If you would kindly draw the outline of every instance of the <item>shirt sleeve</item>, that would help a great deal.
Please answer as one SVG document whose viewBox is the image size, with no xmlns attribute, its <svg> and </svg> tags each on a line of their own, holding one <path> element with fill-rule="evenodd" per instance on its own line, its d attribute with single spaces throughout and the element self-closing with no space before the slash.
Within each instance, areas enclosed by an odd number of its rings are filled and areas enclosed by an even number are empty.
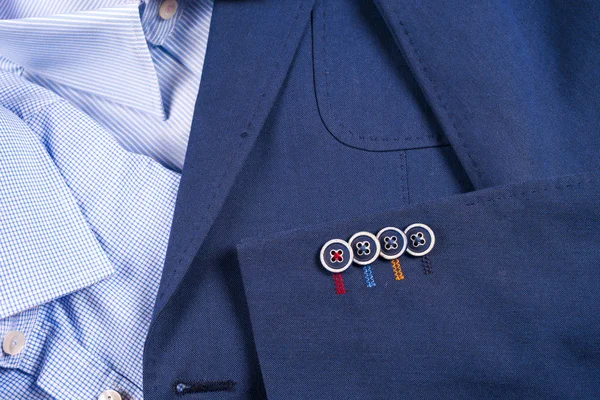
<svg viewBox="0 0 600 400">
<path fill-rule="evenodd" d="M 24 121 L 7 109 L 0 106 L 0 318 L 5 318 L 91 285 L 113 274 L 114 267 L 105 254 L 58 169 L 40 141 Z"/>
</svg>

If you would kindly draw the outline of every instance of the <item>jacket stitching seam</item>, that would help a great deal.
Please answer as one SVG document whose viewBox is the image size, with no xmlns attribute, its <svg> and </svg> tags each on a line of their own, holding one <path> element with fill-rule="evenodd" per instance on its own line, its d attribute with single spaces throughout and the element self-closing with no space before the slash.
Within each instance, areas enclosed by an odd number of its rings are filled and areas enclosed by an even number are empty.
<svg viewBox="0 0 600 400">
<path fill-rule="evenodd" d="M 479 198 L 469 203 L 464 203 L 463 205 L 468 207 L 480 204 L 490 203 L 496 201 L 520 198 L 526 198 L 529 196 L 540 193 L 544 193 L 550 191 L 550 190 L 555 191 L 567 189 L 571 189 L 577 186 L 591 184 L 595 179 L 589 179 L 587 180 L 581 180 L 577 182 L 564 185 L 560 185 L 548 186 L 541 188 L 529 190 L 522 191 L 502 196 L 491 197 L 485 198 Z"/>
<path fill-rule="evenodd" d="M 471 163 L 473 170 L 481 182 L 482 179 L 482 174 L 476 161 L 472 156 L 468 147 L 456 123 L 455 116 L 449 112 L 447 105 L 443 99 L 440 91 L 427 71 L 427 68 L 425 68 L 422 55 L 418 52 L 414 43 L 405 25 L 399 15 L 397 9 L 392 9 L 392 11 L 396 17 L 400 26 L 402 27 L 402 32 L 408 41 L 409 46 L 416 57 L 415 58 L 423 74 L 429 81 L 441 108 L 442 108 L 451 124 L 467 156 Z"/>
</svg>

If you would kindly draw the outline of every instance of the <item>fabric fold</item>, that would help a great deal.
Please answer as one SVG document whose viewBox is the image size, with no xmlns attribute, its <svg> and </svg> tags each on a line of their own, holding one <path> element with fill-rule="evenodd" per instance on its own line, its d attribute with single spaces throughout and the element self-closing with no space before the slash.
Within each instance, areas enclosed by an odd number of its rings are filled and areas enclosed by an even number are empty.
<svg viewBox="0 0 600 400">
<path fill-rule="evenodd" d="M 141 398 L 143 347 L 162 272 L 180 176 L 149 157 L 129 152 L 121 147 L 112 135 L 75 106 L 47 89 L 12 73 L 0 73 L 0 105 L 9 125 L 0 127 L 3 136 L 0 147 L 0 157 L 11 162 L 1 162 L 2 194 L 0 217 L 0 236 L 11 245 L 0 250 L 1 279 L 0 294 L 10 302 L 1 305 L 19 311 L 14 304 L 41 305 L 37 321 L 53 329 L 37 328 L 24 330 L 27 344 L 22 356 L 23 361 L 7 365 L 35 378 L 38 386 L 56 398 L 63 398 L 67 387 L 70 393 L 113 387 L 135 398 Z M 111 269 L 103 276 L 109 279 L 96 279 L 94 257 L 102 258 Z M 19 243 L 28 240 L 29 231 L 42 237 L 33 245 L 18 249 L 19 259 L 13 259 Z M 29 189 L 18 191 L 25 183 L 39 190 L 30 198 Z M 49 255 L 53 257 L 49 266 L 37 261 Z M 78 219 L 57 218 L 66 213 L 77 215 Z M 48 232 L 53 240 L 49 243 L 42 240 Z M 95 372 L 89 377 L 89 368 L 85 365 L 94 365 Z M 86 283 L 66 285 L 65 280 Z M 24 326 L 29 315 L 17 321 Z M 78 232 L 87 239 L 72 238 Z M 119 332 L 120 340 L 114 341 L 114 332 Z M 85 398 L 78 393 L 72 398 Z"/>
<path fill-rule="evenodd" d="M 91 285 L 111 275 L 114 271 L 114 267 L 107 257 L 87 223 L 60 172 L 36 136 L 23 120 L 7 109 L 0 106 L 0 130 L 3 134 L 0 143 L 0 319 L 23 311 Z"/>
</svg>

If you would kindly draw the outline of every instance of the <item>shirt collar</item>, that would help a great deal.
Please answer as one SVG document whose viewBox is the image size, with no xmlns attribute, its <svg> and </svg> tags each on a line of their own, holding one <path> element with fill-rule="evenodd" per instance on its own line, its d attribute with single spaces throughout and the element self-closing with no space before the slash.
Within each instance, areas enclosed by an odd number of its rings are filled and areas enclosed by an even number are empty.
<svg viewBox="0 0 600 400">
<path fill-rule="evenodd" d="M 113 3 L 107 7 L 47 15 L 0 20 L 0 66 L 12 63 L 19 66 L 24 74 L 32 76 L 50 86 L 65 85 L 79 92 L 139 110 L 162 119 L 166 119 L 159 83 L 140 17 L 139 0 L 123 1 L 107 0 L 103 3 Z M 161 44 L 173 28 L 177 15 L 165 26 L 155 20 L 155 25 L 161 27 L 160 34 L 153 35 L 151 43 Z M 152 0 L 146 4 L 145 17 L 150 28 L 151 16 L 158 1 Z M 156 11 L 154 18 L 159 18 Z"/>
<path fill-rule="evenodd" d="M 159 12 L 162 2 L 161 0 L 146 0 L 141 4 L 140 8 L 142 15 L 142 24 L 146 39 L 151 45 L 157 46 L 161 46 L 169 36 L 175 27 L 177 22 L 181 16 L 184 8 L 184 0 L 179 0 L 177 9 L 172 18 L 164 19 L 159 16 Z"/>
</svg>

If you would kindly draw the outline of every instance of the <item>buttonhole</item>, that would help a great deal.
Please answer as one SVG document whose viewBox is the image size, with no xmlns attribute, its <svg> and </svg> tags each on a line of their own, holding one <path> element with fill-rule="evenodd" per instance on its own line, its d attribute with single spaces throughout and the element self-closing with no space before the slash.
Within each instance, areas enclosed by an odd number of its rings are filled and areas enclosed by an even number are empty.
<svg viewBox="0 0 600 400">
<path fill-rule="evenodd" d="M 235 382 L 231 380 L 218 380 L 216 381 L 186 382 L 176 382 L 173 386 L 173 391 L 179 395 L 195 393 L 218 392 L 223 391 L 234 391 Z"/>
<path fill-rule="evenodd" d="M 244 131 L 246 132 L 241 133 L 241 135 L 239 135 L 243 138 L 246 138 L 248 136 L 248 132 Z"/>
</svg>

